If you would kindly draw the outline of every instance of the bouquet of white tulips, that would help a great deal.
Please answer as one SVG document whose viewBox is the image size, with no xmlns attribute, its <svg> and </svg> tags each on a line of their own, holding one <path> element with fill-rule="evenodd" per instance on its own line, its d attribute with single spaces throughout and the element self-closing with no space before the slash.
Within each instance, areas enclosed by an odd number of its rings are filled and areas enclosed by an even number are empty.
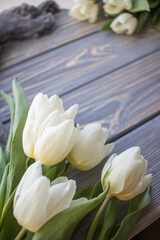
<svg viewBox="0 0 160 240">
<path fill-rule="evenodd" d="M 160 0 L 75 0 L 75 6 L 74 4 L 70 11 L 70 16 L 80 21 L 87 20 L 91 23 L 96 22 L 99 14 L 104 15 L 108 19 L 106 23 L 102 26 L 102 30 L 111 30 L 118 34 L 125 34 L 129 35 L 140 32 L 150 16 L 152 20 L 152 26 L 160 32 Z"/>
<path fill-rule="evenodd" d="M 74 105 L 65 111 L 62 100 L 56 95 L 49 97 L 41 93 L 37 94 L 29 109 L 26 96 L 23 90 L 15 79 L 13 82 L 13 92 L 14 98 L 12 98 L 1 91 L 2 96 L 10 108 L 11 118 L 10 131 L 5 151 L 0 148 L 0 240 L 6 240 L 19 239 L 32 240 L 69 240 L 78 224 L 86 215 L 97 207 L 97 212 L 93 211 L 94 216 L 88 226 L 86 226 L 86 235 L 85 239 L 89 240 L 94 239 L 102 240 L 113 239 L 126 240 L 142 210 L 150 203 L 149 186 L 152 174 L 145 175 L 147 166 L 147 161 L 143 158 L 139 147 L 133 147 L 125 151 L 119 155 L 113 154 L 105 164 L 101 176 L 101 180 L 94 185 L 80 191 L 76 191 L 76 181 L 72 179 L 68 179 L 67 175 L 73 167 L 86 171 L 96 166 L 113 150 L 114 144 L 105 144 L 109 130 L 96 123 L 91 123 L 82 128 L 74 122 L 78 107 L 78 105 Z M 127 213 L 117 227 L 115 226 L 116 210 L 116 199 L 130 201 Z"/>
</svg>

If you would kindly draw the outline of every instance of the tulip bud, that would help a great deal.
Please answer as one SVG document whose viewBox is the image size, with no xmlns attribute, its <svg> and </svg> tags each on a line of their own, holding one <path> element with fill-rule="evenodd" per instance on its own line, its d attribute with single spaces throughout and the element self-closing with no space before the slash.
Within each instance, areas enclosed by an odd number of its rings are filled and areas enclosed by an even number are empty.
<svg viewBox="0 0 160 240">
<path fill-rule="evenodd" d="M 131 14 L 127 13 L 123 13 L 121 14 L 113 20 L 113 21 L 110 26 L 113 31 L 118 34 L 124 34 L 122 33 L 129 35 L 133 34 L 135 31 L 138 24 L 138 22 L 136 18 Z"/>
<path fill-rule="evenodd" d="M 76 0 L 75 3 L 76 3 L 71 9 L 69 13 L 71 17 L 75 18 L 76 19 L 81 21 L 86 20 L 87 20 L 91 23 L 93 23 L 97 20 L 99 9 L 98 5 L 92 0 Z"/>
<path fill-rule="evenodd" d="M 48 165 L 52 165 L 56 164 L 64 159 L 68 155 L 72 148 L 74 144 L 77 130 L 74 126 L 74 118 L 76 114 L 78 105 L 74 105 L 66 111 L 64 111 L 62 100 L 56 95 L 55 95 L 48 99 L 47 95 L 42 95 L 44 94 L 40 93 L 36 95 L 30 107 L 26 123 L 24 128 L 23 135 L 23 146 L 25 154 L 30 157 L 36 160 L 40 160 L 43 164 Z"/>
<path fill-rule="evenodd" d="M 78 131 L 75 144 L 72 150 L 67 158 L 71 163 L 79 169 L 84 170 L 88 170 L 94 167 L 100 163 L 112 150 L 114 145 L 110 144 L 104 145 L 106 141 L 108 133 L 108 131 L 106 128 L 102 128 L 100 124 L 96 123 L 91 123 L 93 124 L 89 124 L 83 128 L 84 129 Z"/>
<path fill-rule="evenodd" d="M 13 213 L 19 224 L 25 228 L 32 232 L 36 232 L 50 219 L 57 214 L 70 206 L 76 190 L 76 184 L 74 180 L 69 180 L 65 177 L 60 177 L 55 180 L 50 184 L 50 182 L 48 178 L 42 175 L 41 161 L 38 161 L 30 166 L 25 173 L 21 180 L 19 184 L 14 198 Z"/>
<path fill-rule="evenodd" d="M 109 192 L 111 195 L 116 197 L 121 200 L 127 200 L 131 199 L 145 190 L 149 184 L 151 180 L 153 174 L 149 174 L 145 176 L 144 175 L 146 171 L 147 166 L 147 162 L 141 154 L 140 148 L 138 147 L 133 147 L 123 152 L 119 155 L 113 154 L 106 163 L 102 171 L 101 181 L 104 189 L 108 186 L 108 183 L 110 183 L 110 187 Z"/>
<path fill-rule="evenodd" d="M 107 12 L 107 13 L 112 15 L 121 13 L 122 11 L 126 9 L 128 10 L 132 8 L 132 0 L 103 0 L 104 4 L 105 3 L 103 7 L 105 12 Z"/>
</svg>

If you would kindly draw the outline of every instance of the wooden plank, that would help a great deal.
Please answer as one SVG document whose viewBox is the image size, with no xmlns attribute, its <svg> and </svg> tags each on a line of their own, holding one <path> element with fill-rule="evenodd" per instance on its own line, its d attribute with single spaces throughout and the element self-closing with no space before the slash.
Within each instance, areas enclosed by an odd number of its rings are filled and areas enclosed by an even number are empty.
<svg viewBox="0 0 160 240">
<path fill-rule="evenodd" d="M 54 92 L 61 95 L 97 78 L 117 69 L 146 55 L 158 50 L 160 47 L 160 34 L 156 31 L 152 29 L 149 29 L 137 36 L 118 36 L 110 32 L 102 32 L 95 34 L 54 50 L 25 62 L 0 72 L 0 88 L 3 88 L 7 93 L 11 94 L 11 83 L 13 78 L 17 76 L 24 89 L 26 90 L 28 97 L 40 91 L 45 91 L 49 94 Z"/>
<path fill-rule="evenodd" d="M 84 36 L 90 34 L 99 30 L 104 22 L 104 18 L 100 18 L 97 22 L 93 24 L 89 24 L 88 22 L 80 22 L 76 21 L 73 19 L 68 15 L 68 11 L 64 10 L 54 16 L 56 16 L 56 23 L 55 28 L 54 28 L 52 33 L 48 33 L 48 35 L 46 35 L 37 39 L 33 39 L 8 43 L 4 45 L 1 53 L 0 64 L 0 70 L 4 69 L 18 63 L 35 56 L 50 50 L 58 47 L 71 41 L 75 40 Z"/>
<path fill-rule="evenodd" d="M 135 146 L 140 146 L 143 155 L 148 161 L 147 173 L 152 173 L 153 177 L 152 176 L 150 195 L 151 193 L 151 202 L 142 214 L 134 228 L 132 233 L 130 237 L 134 236 L 143 230 L 152 223 L 157 220 L 160 216 L 160 183 L 159 179 L 160 173 L 160 158 L 159 160 L 160 152 L 160 137 L 159 139 L 160 131 L 160 115 L 154 119 L 150 121 L 119 139 L 115 141 L 115 147 L 113 152 L 118 154 L 130 147 Z M 77 182 L 77 184 L 82 189 L 88 186 L 95 184 L 100 178 L 102 169 L 106 161 L 105 159 L 100 165 L 93 169 L 87 172 L 81 172 L 75 169 L 74 168 L 70 174 L 70 178 L 74 178 Z M 77 231 L 73 236 L 72 240 L 80 240 L 84 239 L 86 227 L 85 229 L 85 222 L 83 219 L 83 223 L 78 227 Z M 119 202 L 118 213 L 120 219 L 126 211 L 128 204 L 127 200 Z"/>
<path fill-rule="evenodd" d="M 131 64 L 112 73 L 83 86 L 69 93 L 62 96 L 66 108 L 75 103 L 79 103 L 79 110 L 76 119 L 76 121 L 82 125 L 89 123 L 87 122 L 97 121 L 102 123 L 106 127 L 110 129 L 109 137 L 112 137 L 125 131 L 152 115 L 155 115 L 160 109 L 160 80 L 160 71 L 159 67 L 160 55 L 160 51 L 159 51 L 146 57 Z M 41 91 L 50 95 L 54 92 L 52 85 L 47 85 L 42 89 L 30 89 L 30 81 L 25 89 L 30 102 L 34 95 L 39 91 Z M 0 105 L 0 120 L 4 122 L 9 119 L 9 112 L 7 106 L 1 98 Z"/>
</svg>

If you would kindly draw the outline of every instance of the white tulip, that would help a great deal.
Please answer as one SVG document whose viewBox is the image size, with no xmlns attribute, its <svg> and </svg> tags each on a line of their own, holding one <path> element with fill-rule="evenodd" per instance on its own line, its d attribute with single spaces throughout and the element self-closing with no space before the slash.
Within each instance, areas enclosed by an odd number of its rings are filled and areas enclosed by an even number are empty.
<svg viewBox="0 0 160 240">
<path fill-rule="evenodd" d="M 83 20 L 87 20 L 91 23 L 93 23 L 97 20 L 99 9 L 98 5 L 92 0 L 77 0 L 76 2 L 75 0 L 75 5 L 71 8 L 70 13 L 69 11 L 70 16 L 78 20 L 83 21 Z"/>
<path fill-rule="evenodd" d="M 113 21 L 110 26 L 111 28 L 115 33 L 121 34 L 125 33 L 124 34 L 130 35 L 134 33 L 137 27 L 138 23 L 137 19 L 131 14 L 127 13 L 123 13 L 121 14 L 113 20 Z"/>
<path fill-rule="evenodd" d="M 72 150 L 67 158 L 71 163 L 79 169 L 84 170 L 88 170 L 94 167 L 100 163 L 112 150 L 114 145 L 113 144 L 109 144 L 105 145 L 106 139 L 107 139 L 108 131 L 106 128 L 102 128 L 100 124 L 96 123 L 92 123 L 87 125 L 81 130 L 78 131 L 75 144 Z"/>
<path fill-rule="evenodd" d="M 131 9 L 132 7 L 132 0 L 103 0 L 104 4 L 105 3 L 103 7 L 105 12 L 106 12 L 112 15 L 121 13 L 122 11 L 126 9 L 127 10 Z"/>
<path fill-rule="evenodd" d="M 48 165 L 53 165 L 61 161 L 68 155 L 72 148 L 74 144 L 77 130 L 74 126 L 74 118 L 76 114 L 78 105 L 74 105 L 66 111 L 64 111 L 62 100 L 56 95 L 55 95 L 48 99 L 47 95 L 42 95 L 44 94 L 40 93 L 36 95 L 30 107 L 26 123 L 24 128 L 23 135 L 23 146 L 25 154 L 30 157 L 36 160 L 40 160 L 43 164 Z"/>
<path fill-rule="evenodd" d="M 108 187 L 108 183 L 110 183 L 110 187 L 109 192 L 111 195 L 115 196 L 119 199 L 123 200 L 127 200 L 131 199 L 145 190 L 149 184 L 151 180 L 153 174 L 149 174 L 145 176 L 144 175 L 146 171 L 147 166 L 147 162 L 141 154 L 140 148 L 138 147 L 133 147 L 123 152 L 119 155 L 113 154 L 106 163 L 102 171 L 101 181 L 104 188 Z"/>
<path fill-rule="evenodd" d="M 74 180 L 69 180 L 65 177 L 60 177 L 50 183 L 49 179 L 42 175 L 41 161 L 37 161 L 28 168 L 21 180 L 18 186 L 14 199 L 13 212 L 15 217 L 20 225 L 32 232 L 36 232 L 50 219 L 57 214 L 70 206 L 74 195 L 76 190 L 76 184 Z"/>
</svg>

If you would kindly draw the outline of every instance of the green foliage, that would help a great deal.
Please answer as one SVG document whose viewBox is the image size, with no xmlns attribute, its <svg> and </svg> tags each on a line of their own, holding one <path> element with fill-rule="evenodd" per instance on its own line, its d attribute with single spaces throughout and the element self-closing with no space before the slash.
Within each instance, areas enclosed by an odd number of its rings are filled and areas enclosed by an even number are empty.
<svg viewBox="0 0 160 240">
<path fill-rule="evenodd" d="M 93 186 L 91 186 L 83 190 L 77 191 L 75 195 L 74 199 L 78 199 L 79 198 L 84 197 L 88 199 L 91 199 L 98 196 L 101 192 L 102 193 L 103 190 L 102 189 L 101 181 L 99 181 Z"/>
<path fill-rule="evenodd" d="M 55 216 L 50 220 L 34 235 L 33 240 L 52 240 L 50 239 L 59 240 L 63 240 L 61 239 L 69 240 L 74 230 L 77 225 L 82 219 L 82 218 L 100 204 L 100 202 L 104 199 L 106 195 L 106 191 L 102 193 L 99 196 L 84 202 L 78 203 L 65 210 L 61 212 Z"/>
<path fill-rule="evenodd" d="M 6 165 L 5 157 L 3 151 L 2 147 L 0 145 L 0 184 L 2 179 L 2 178 Z"/>
<path fill-rule="evenodd" d="M 159 3 L 160 5 L 160 0 L 149 0 L 149 2 L 150 8 L 154 8 L 158 6 Z"/>
<path fill-rule="evenodd" d="M 10 109 L 11 115 L 11 121 L 10 132 L 5 153 L 6 153 L 6 162 L 8 162 L 8 166 L 6 171 L 4 175 L 4 181 L 2 180 L 3 184 L 0 189 L 0 207 L 4 207 L 4 196 L 5 198 L 5 204 L 12 193 L 17 186 L 21 179 L 26 169 L 27 158 L 23 151 L 22 142 L 22 135 L 28 111 L 28 104 L 26 96 L 23 90 L 14 78 L 12 89 L 13 87 L 14 100 L 1 91 L 3 97 L 8 104 Z M 13 215 L 13 207 L 11 206 L 5 217 L 1 230 L 0 235 L 0 239 L 8 239 L 12 240 L 16 236 L 20 229 L 20 227 L 17 222 Z M 7 175 L 8 172 L 8 177 Z"/>
<path fill-rule="evenodd" d="M 2 179 L 0 186 L 0 217 L 3 209 L 3 207 L 4 205 L 6 192 L 7 178 L 9 167 L 8 163 L 7 166 L 5 168 L 4 172 L 2 176 L 3 176 Z"/>
<path fill-rule="evenodd" d="M 136 29 L 136 32 L 134 33 L 139 33 L 143 28 L 149 16 L 149 12 L 141 12 L 140 14 L 139 12 L 138 21 L 138 25 Z"/>
<path fill-rule="evenodd" d="M 110 26 L 112 22 L 112 20 L 109 20 L 105 23 L 104 24 L 101 29 L 101 30 L 105 30 L 103 31 L 107 30 L 111 30 Z"/>
<path fill-rule="evenodd" d="M 48 168 L 48 170 L 45 175 L 46 175 L 47 179 L 48 177 L 50 181 L 52 181 L 56 179 L 57 177 L 62 176 L 63 176 L 63 175 L 65 171 L 66 166 L 65 161 L 64 159 L 63 161 L 62 161 L 59 163 L 53 166 Z"/>
<path fill-rule="evenodd" d="M 10 151 L 11 151 L 10 157 L 9 170 L 8 181 L 7 186 L 6 201 L 7 201 L 9 197 L 20 181 L 25 171 L 27 157 L 24 153 L 22 143 L 22 135 L 28 111 L 28 104 L 26 96 L 23 90 L 16 80 L 14 80 L 13 83 L 13 90 L 15 105 L 15 114 L 13 126 L 12 131 L 13 129 L 11 147 Z"/>
<path fill-rule="evenodd" d="M 114 226 L 116 217 L 117 201 L 115 197 L 113 197 L 110 201 L 107 208 L 105 212 L 102 220 L 100 224 L 98 234 L 96 238 L 98 240 L 104 240 L 108 239 L 109 235 L 111 231 Z"/>
<path fill-rule="evenodd" d="M 129 12 L 134 13 L 144 11 L 150 11 L 150 7 L 148 1 L 149 0 L 134 0 L 133 2 L 133 6 L 131 10 L 129 10 Z"/>
<path fill-rule="evenodd" d="M 14 240 L 17 235 L 19 232 L 21 228 L 17 222 L 13 215 L 13 207 L 12 205 L 7 213 L 4 223 L 2 226 L 0 233 L 0 239 L 3 240 Z"/>
<path fill-rule="evenodd" d="M 113 236 L 112 232 L 111 235 L 109 238 L 109 239 L 114 240 L 119 240 L 119 239 L 123 240 L 127 240 L 138 218 L 144 209 L 150 202 L 149 187 L 145 190 L 145 191 L 137 196 L 131 200 L 129 206 L 128 211 L 126 215 L 118 226 L 117 225 L 113 231 L 113 234 L 116 230 L 116 234 Z"/>
<path fill-rule="evenodd" d="M 15 109 L 15 105 L 14 101 L 11 97 L 6 94 L 1 90 L 1 94 L 6 103 L 7 103 L 10 110 L 10 114 L 11 118 L 10 123 L 10 129 L 8 138 L 6 147 L 5 152 L 5 158 L 7 164 L 10 160 L 10 153 L 12 140 L 13 134 L 13 127 L 14 121 Z"/>
<path fill-rule="evenodd" d="M 152 25 L 153 27 L 159 31 L 160 31 L 160 3 L 159 6 L 155 9 L 153 10 Z"/>
</svg>

